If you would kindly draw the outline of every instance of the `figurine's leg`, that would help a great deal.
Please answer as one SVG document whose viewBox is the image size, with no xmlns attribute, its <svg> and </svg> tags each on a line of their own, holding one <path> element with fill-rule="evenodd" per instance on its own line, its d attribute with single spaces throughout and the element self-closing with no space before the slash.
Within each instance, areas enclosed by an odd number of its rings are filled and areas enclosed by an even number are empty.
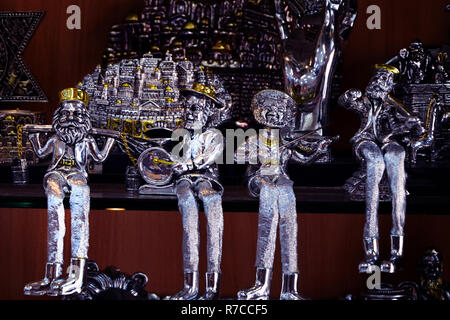
<svg viewBox="0 0 450 320">
<path fill-rule="evenodd" d="M 220 294 L 220 268 L 222 252 L 223 224 L 224 224 L 223 219 L 222 198 L 220 193 L 214 190 L 210 182 L 206 181 L 200 181 L 197 186 L 198 195 L 203 204 L 207 221 L 207 262 L 206 285 L 206 293 L 199 299 L 204 300 L 218 299 Z"/>
<path fill-rule="evenodd" d="M 307 299 L 300 295 L 297 288 L 299 275 L 298 273 L 297 248 L 297 243 L 298 227 L 297 220 L 296 199 L 293 190 L 293 182 L 284 178 L 278 186 L 279 192 L 278 204 L 280 215 L 280 222 L 279 226 L 280 230 L 280 242 L 281 250 L 282 270 L 283 274 L 282 279 L 282 288 L 280 296 L 280 300 L 302 300 Z"/>
<path fill-rule="evenodd" d="M 256 258 L 256 280 L 253 286 L 238 292 L 238 300 L 264 300 L 269 299 L 274 255 L 275 251 L 278 220 L 279 216 L 278 207 L 278 202 L 279 192 L 276 186 L 271 182 L 263 181 L 260 193 L 259 205 L 258 234 Z"/>
<path fill-rule="evenodd" d="M 384 261 L 381 266 L 381 270 L 384 272 L 394 273 L 400 266 L 403 253 L 404 233 L 406 202 L 406 192 L 405 188 L 406 180 L 406 175 L 404 166 L 405 156 L 405 149 L 397 143 L 392 142 L 384 147 L 385 154 L 384 155 L 391 192 L 392 198 L 392 216 L 393 226 L 391 230 L 391 256 L 389 261 Z"/>
<path fill-rule="evenodd" d="M 199 228 L 198 205 L 190 182 L 186 180 L 181 180 L 176 187 L 176 194 L 178 198 L 178 206 L 182 216 L 183 232 L 183 243 L 182 245 L 183 251 L 184 288 L 180 291 L 169 298 L 173 300 L 195 300 L 198 294 L 199 282 L 198 266 L 199 258 Z"/>
<path fill-rule="evenodd" d="M 84 283 L 86 271 L 86 263 L 89 244 L 89 222 L 90 200 L 90 190 L 85 177 L 80 173 L 70 175 L 67 179 L 68 184 L 71 190 L 70 198 L 71 216 L 71 237 L 72 255 L 67 278 L 56 281 L 52 284 L 52 290 L 61 295 L 68 295 L 81 292 L 82 287 Z"/>
<path fill-rule="evenodd" d="M 366 220 L 363 235 L 363 242 L 365 254 L 364 260 L 359 264 L 359 273 L 373 272 L 373 266 L 377 264 L 379 259 L 379 251 L 378 240 L 379 236 L 378 229 L 378 214 L 379 192 L 379 187 L 385 168 L 383 156 L 379 147 L 374 143 L 370 141 L 365 141 L 360 144 L 358 150 L 365 162 L 366 166 Z"/>
<path fill-rule="evenodd" d="M 62 276 L 63 254 L 63 250 L 65 230 L 64 209 L 63 205 L 65 180 L 59 173 L 51 173 L 44 178 L 44 186 L 47 196 L 48 211 L 47 216 L 48 221 L 47 240 L 47 261 L 44 279 L 38 281 L 29 283 L 24 286 L 24 295 L 43 295 L 50 292 L 50 286 L 53 281 L 58 279 Z"/>
</svg>

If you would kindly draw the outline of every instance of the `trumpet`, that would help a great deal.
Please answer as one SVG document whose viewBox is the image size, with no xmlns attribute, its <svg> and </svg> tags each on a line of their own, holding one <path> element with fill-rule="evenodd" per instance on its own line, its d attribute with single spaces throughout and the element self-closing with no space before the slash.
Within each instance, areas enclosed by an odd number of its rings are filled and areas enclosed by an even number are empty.
<svg viewBox="0 0 450 320">
<path fill-rule="evenodd" d="M 43 133 L 47 133 L 54 132 L 52 125 L 43 125 L 31 124 L 27 124 L 23 126 L 23 131 L 30 133 L 38 132 Z M 98 128 L 92 128 L 89 133 L 93 135 L 97 135 L 109 137 L 113 138 L 118 139 L 121 137 L 121 133 L 117 131 L 113 130 Z"/>
</svg>

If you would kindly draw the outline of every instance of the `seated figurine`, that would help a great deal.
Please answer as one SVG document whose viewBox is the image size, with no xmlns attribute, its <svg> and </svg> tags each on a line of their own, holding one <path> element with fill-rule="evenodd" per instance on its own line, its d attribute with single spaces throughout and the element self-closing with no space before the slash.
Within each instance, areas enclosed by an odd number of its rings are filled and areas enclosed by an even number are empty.
<svg viewBox="0 0 450 320">
<path fill-rule="evenodd" d="M 281 140 L 280 129 L 285 129 L 294 117 L 297 106 L 291 97 L 284 93 L 276 90 L 264 90 L 255 95 L 252 102 L 252 107 L 255 120 L 265 127 L 257 134 L 251 135 L 246 142 L 239 146 L 236 152 L 236 162 L 241 163 L 247 161 L 254 164 L 250 166 L 248 184 L 250 193 L 255 197 L 259 196 L 259 209 L 258 232 L 256 255 L 256 280 L 253 286 L 238 292 L 238 300 L 264 300 L 269 299 L 278 222 L 279 226 L 282 266 L 282 290 L 279 299 L 286 300 L 299 300 L 304 298 L 298 291 L 297 287 L 299 278 L 297 258 L 297 218 L 296 201 L 292 182 L 287 173 L 287 165 L 290 157 L 303 164 L 311 163 L 326 153 L 328 146 L 333 140 L 319 136 L 312 142 L 302 137 L 289 141 Z"/>
<path fill-rule="evenodd" d="M 346 108 L 354 110 L 361 115 L 361 127 L 351 140 L 353 144 L 356 157 L 362 162 L 366 172 L 366 221 L 363 234 L 363 241 L 365 256 L 359 267 L 359 273 L 374 272 L 374 266 L 380 265 L 379 258 L 378 207 L 379 197 L 379 185 L 386 169 L 392 197 L 392 215 L 393 225 L 391 231 L 391 255 L 390 259 L 381 263 L 381 272 L 393 273 L 398 270 L 403 254 L 406 201 L 406 192 L 405 188 L 406 176 L 404 164 L 405 160 L 405 150 L 402 144 L 405 138 L 414 136 L 420 137 L 424 130 L 418 118 L 413 116 L 401 105 L 389 95 L 394 86 L 394 76 L 400 73 L 398 69 L 389 65 L 376 65 L 376 72 L 369 82 L 364 95 L 358 89 L 350 89 L 340 96 L 339 104 Z"/>
<path fill-rule="evenodd" d="M 184 286 L 181 291 L 167 298 L 174 300 L 190 300 L 197 299 L 199 288 L 199 274 L 198 270 L 200 233 L 199 228 L 199 212 L 197 199 L 202 200 L 207 222 L 207 256 L 206 293 L 199 298 L 209 300 L 219 298 L 220 282 L 220 269 L 222 250 L 223 220 L 222 201 L 223 188 L 218 179 L 219 177 L 216 159 L 222 153 L 224 146 L 223 135 L 214 126 L 225 120 L 224 114 L 229 114 L 228 110 L 231 106 L 231 98 L 218 83 L 213 87 L 211 84 L 214 77 L 205 77 L 204 72 L 199 72 L 197 82 L 190 88 L 183 89 L 181 93 L 186 99 L 186 111 L 184 127 L 187 138 L 183 140 L 183 157 L 172 157 L 175 162 L 173 169 L 176 173 L 175 182 L 175 190 L 178 200 L 178 206 L 182 216 L 183 230 L 183 258 Z"/>
<path fill-rule="evenodd" d="M 48 203 L 47 260 L 44 279 L 36 282 L 28 283 L 24 288 L 24 295 L 67 295 L 81 291 L 85 271 L 89 242 L 89 228 L 90 190 L 88 185 L 86 168 L 88 157 L 92 157 L 94 161 L 101 162 L 105 160 L 113 146 L 115 139 L 107 138 L 104 148 L 100 151 L 90 132 L 92 128 L 89 114 L 87 110 L 88 96 L 85 91 L 75 88 L 69 88 L 60 92 L 60 103 L 53 116 L 52 129 L 54 133 L 42 146 L 39 132 L 30 132 L 29 139 L 37 156 L 42 159 L 52 153 L 52 160 L 43 181 Z M 70 193 L 71 225 L 71 243 L 72 255 L 67 278 L 62 278 L 63 256 L 63 249 L 65 230 L 65 215 L 63 202 L 66 193 Z"/>
</svg>

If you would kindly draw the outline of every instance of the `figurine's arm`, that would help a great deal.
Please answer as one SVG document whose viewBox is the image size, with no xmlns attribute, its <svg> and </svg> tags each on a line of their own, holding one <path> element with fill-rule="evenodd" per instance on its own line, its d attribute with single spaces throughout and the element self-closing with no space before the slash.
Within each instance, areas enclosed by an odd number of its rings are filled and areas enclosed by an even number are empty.
<svg viewBox="0 0 450 320">
<path fill-rule="evenodd" d="M 347 109 L 351 109 L 359 113 L 363 113 L 365 112 L 365 108 L 362 99 L 362 93 L 360 90 L 356 89 L 349 89 L 343 94 L 338 98 L 338 104 Z"/>
<path fill-rule="evenodd" d="M 222 152 L 224 148 L 224 144 L 223 137 L 220 133 L 214 130 L 210 130 L 203 133 L 200 139 L 203 144 L 202 152 L 198 154 L 194 155 L 193 162 L 197 169 L 202 169 L 214 163 L 219 156 Z"/>
<path fill-rule="evenodd" d="M 90 136 L 87 142 L 89 153 L 94 161 L 97 162 L 101 162 L 105 161 L 109 154 L 115 142 L 115 138 L 108 137 L 102 150 L 99 150 L 97 144 L 95 140 L 92 136 Z"/>
<path fill-rule="evenodd" d="M 30 133 L 28 134 L 28 138 L 31 144 L 36 155 L 40 158 L 44 158 L 51 154 L 53 151 L 54 145 L 56 140 L 56 136 L 52 136 L 52 137 L 48 139 L 44 146 L 41 145 L 40 138 L 40 133 L 36 132 L 34 133 Z"/>
</svg>

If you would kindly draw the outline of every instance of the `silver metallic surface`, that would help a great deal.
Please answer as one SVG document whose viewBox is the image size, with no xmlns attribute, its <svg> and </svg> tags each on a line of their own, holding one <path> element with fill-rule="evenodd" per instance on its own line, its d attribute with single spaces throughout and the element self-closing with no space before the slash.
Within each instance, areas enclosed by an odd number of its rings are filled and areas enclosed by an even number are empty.
<svg viewBox="0 0 450 320">
<path fill-rule="evenodd" d="M 229 95 L 218 86 L 211 86 L 217 79 L 213 77 L 208 77 L 200 71 L 197 76 L 197 81 L 193 86 L 181 90 L 186 99 L 185 130 L 186 136 L 182 143 L 183 155 L 169 154 L 167 157 L 174 173 L 175 187 L 179 210 L 182 216 L 183 230 L 183 270 L 185 274 L 198 274 L 199 252 L 200 233 L 199 228 L 199 212 L 197 200 L 202 201 L 207 222 L 207 273 L 220 273 L 220 269 L 222 250 L 223 224 L 222 194 L 224 189 L 218 180 L 217 158 L 222 154 L 224 147 L 223 135 L 219 131 L 213 128 L 229 118 L 231 107 Z M 194 299 L 198 292 L 198 278 L 195 283 L 197 287 L 194 291 L 190 290 L 186 291 L 186 287 L 172 297 L 174 299 Z M 205 297 L 211 296 L 211 292 L 207 292 Z M 218 296 L 219 292 L 213 294 Z M 218 282 L 215 287 L 219 287 Z"/>
<path fill-rule="evenodd" d="M 298 288 L 299 273 L 283 273 L 282 278 L 282 287 L 280 296 L 280 300 L 307 300 L 309 299 L 305 297 L 300 294 L 299 295 Z"/>
<path fill-rule="evenodd" d="M 237 295 L 238 300 L 269 300 L 270 296 L 270 291 L 272 276 L 272 269 L 256 267 L 256 279 L 254 284 L 252 287 L 239 291 Z"/>
<path fill-rule="evenodd" d="M 171 300 L 194 300 L 197 298 L 199 289 L 199 273 L 198 271 L 194 271 L 192 272 L 184 272 L 183 279 L 184 285 L 182 290 L 179 292 L 167 298 Z"/>
<path fill-rule="evenodd" d="M 325 153 L 332 140 L 321 137 L 314 143 L 301 139 L 291 144 L 283 140 L 278 129 L 283 122 L 288 127 L 290 118 L 296 113 L 292 109 L 293 99 L 283 92 L 272 90 L 263 90 L 257 94 L 253 100 L 252 106 L 256 121 L 267 126 L 258 134 L 252 135 L 237 149 L 235 158 L 238 163 L 248 162 L 257 157 L 259 162 L 250 166 L 248 184 L 250 193 L 254 196 L 259 196 L 258 234 L 255 267 L 259 270 L 271 270 L 273 266 L 278 224 L 280 232 L 281 258 L 283 273 L 289 274 L 298 273 L 297 250 L 297 218 L 296 201 L 292 182 L 286 172 L 288 162 L 290 158 L 294 158 L 299 162 L 305 164 L 310 163 Z M 254 287 L 243 290 L 238 293 L 239 299 L 252 299 L 267 298 L 269 293 L 257 280 Z M 302 148 L 306 145 L 314 144 L 315 148 L 304 154 Z M 267 284 L 270 288 L 270 276 Z M 256 155 L 252 154 L 256 151 Z"/>
<path fill-rule="evenodd" d="M 402 235 L 391 235 L 390 240 L 391 238 L 391 250 L 390 255 L 391 253 L 390 259 L 386 261 L 383 261 L 380 267 L 381 271 L 384 272 L 390 273 L 394 273 L 400 269 L 401 265 L 401 261 L 403 254 L 404 240 L 404 236 Z"/>
<path fill-rule="evenodd" d="M 363 240 L 364 255 L 363 261 L 359 264 L 358 269 L 360 273 L 373 273 L 375 270 L 375 266 L 378 266 L 379 262 L 379 239 L 376 237 L 364 237 Z"/>
<path fill-rule="evenodd" d="M 81 292 L 83 283 L 85 282 L 86 274 L 86 258 L 71 258 L 70 265 L 68 269 L 68 274 L 67 278 L 53 281 L 51 284 L 49 295 L 68 295 Z"/>
<path fill-rule="evenodd" d="M 46 265 L 44 278 L 42 280 L 26 284 L 24 288 L 24 295 L 40 296 L 44 295 L 49 291 L 51 283 L 55 280 L 58 280 L 62 275 L 62 263 L 47 263 Z"/>
<path fill-rule="evenodd" d="M 351 140 L 354 146 L 354 151 L 357 157 L 361 160 L 366 171 L 366 221 L 363 234 L 364 239 L 379 238 L 378 224 L 379 185 L 385 171 L 388 178 L 392 200 L 392 223 L 391 236 L 403 236 L 404 231 L 406 204 L 406 192 L 405 188 L 406 176 L 404 164 L 405 160 L 405 150 L 401 143 L 406 139 L 416 136 L 420 136 L 423 132 L 423 127 L 417 117 L 413 117 L 405 108 L 389 96 L 394 84 L 394 73 L 383 67 L 378 69 L 368 84 L 364 96 L 359 90 L 350 89 L 339 98 L 339 103 L 343 106 L 359 113 L 361 117 L 361 127 Z M 371 258 L 366 251 L 366 260 Z"/>
<path fill-rule="evenodd" d="M 199 300 L 216 300 L 220 298 L 219 293 L 220 295 L 220 282 L 221 274 L 218 272 L 207 272 L 205 275 L 205 294 L 200 297 Z"/>
<path fill-rule="evenodd" d="M 63 264 L 63 250 L 65 230 L 65 215 L 63 202 L 66 193 L 70 193 L 69 201 L 71 212 L 71 252 L 72 261 L 84 267 L 84 261 L 87 257 L 89 244 L 89 226 L 90 192 L 87 182 L 86 166 L 88 157 L 98 162 L 104 161 L 108 155 L 114 143 L 114 138 L 108 137 L 102 150 L 100 150 L 91 134 L 92 129 L 88 113 L 84 104 L 78 101 L 63 101 L 54 113 L 52 127 L 31 125 L 27 128 L 30 141 L 38 157 L 42 158 L 52 155 L 52 161 L 44 178 L 43 184 L 47 196 L 48 210 L 47 249 L 47 262 Z M 69 294 L 81 288 L 82 280 L 70 278 L 67 283 L 63 278 L 59 286 L 52 289 L 50 294 Z M 41 142 L 41 133 L 51 131 L 55 133 L 43 144 Z"/>
<path fill-rule="evenodd" d="M 284 69 L 285 89 L 298 105 L 301 112 L 297 113 L 295 129 L 299 131 L 309 131 L 324 127 L 327 123 L 327 112 L 331 89 L 331 83 L 337 61 L 340 54 L 340 42 L 342 42 L 345 31 L 352 28 L 356 15 L 356 10 L 346 3 L 349 1 L 333 0 L 316 1 L 312 7 L 310 1 L 276 0 L 275 4 L 277 21 L 283 48 L 282 61 Z M 315 37 L 313 29 L 320 28 L 319 34 Z M 323 7 L 323 17 L 320 13 Z M 345 17 L 340 19 L 341 13 Z"/>
</svg>

